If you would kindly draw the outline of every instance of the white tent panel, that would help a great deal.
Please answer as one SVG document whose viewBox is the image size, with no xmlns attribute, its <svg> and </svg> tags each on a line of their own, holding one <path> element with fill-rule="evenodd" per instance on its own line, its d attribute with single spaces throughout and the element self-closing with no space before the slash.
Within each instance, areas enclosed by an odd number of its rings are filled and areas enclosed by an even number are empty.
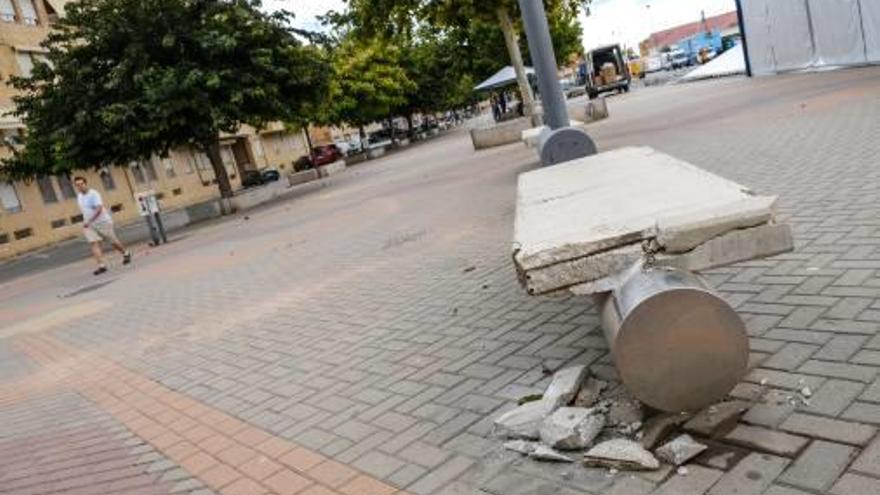
<svg viewBox="0 0 880 495">
<path fill-rule="evenodd" d="M 861 19 L 858 0 L 808 0 L 810 9 L 816 52 L 816 66 L 831 66 L 861 64 L 866 62 L 864 38 L 862 34 Z M 864 3 L 877 2 L 872 0 Z"/>
<path fill-rule="evenodd" d="M 776 73 L 775 63 L 768 19 L 768 0 L 749 0 L 742 3 L 742 13 L 745 26 L 745 33 L 748 43 L 748 49 L 752 72 L 757 75 L 764 75 Z"/>
<path fill-rule="evenodd" d="M 812 66 L 815 61 L 810 29 L 810 18 L 805 0 L 768 0 L 768 21 L 770 28 L 770 39 L 772 44 L 775 63 L 775 71 L 785 71 L 801 69 Z"/>
<path fill-rule="evenodd" d="M 869 62 L 880 62 L 880 1 L 876 0 L 861 0 L 861 5 L 862 25 L 864 30 L 867 58 Z"/>
</svg>

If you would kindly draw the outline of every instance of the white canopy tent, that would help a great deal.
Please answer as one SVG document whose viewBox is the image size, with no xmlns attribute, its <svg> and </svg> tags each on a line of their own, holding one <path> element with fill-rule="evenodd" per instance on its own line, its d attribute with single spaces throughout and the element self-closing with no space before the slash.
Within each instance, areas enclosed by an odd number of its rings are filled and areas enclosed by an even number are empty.
<svg viewBox="0 0 880 495">
<path fill-rule="evenodd" d="M 880 0 L 740 0 L 749 61 L 753 74 L 760 75 L 791 71 L 880 63 Z"/>
<path fill-rule="evenodd" d="M 485 91 L 504 87 L 515 84 L 517 82 L 515 70 L 512 66 L 507 66 L 497 72 L 492 76 L 475 87 L 474 86 L 474 91 Z M 525 68 L 528 77 L 533 77 L 535 73 L 534 69 L 530 67 Z"/>
</svg>

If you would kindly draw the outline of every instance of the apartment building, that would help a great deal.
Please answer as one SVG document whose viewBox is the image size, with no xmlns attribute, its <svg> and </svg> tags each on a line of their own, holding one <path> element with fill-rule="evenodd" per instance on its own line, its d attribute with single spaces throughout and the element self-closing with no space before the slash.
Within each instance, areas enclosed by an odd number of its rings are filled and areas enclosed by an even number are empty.
<svg viewBox="0 0 880 495">
<path fill-rule="evenodd" d="M 174 209 L 217 198 L 219 194 L 213 170 L 206 155 L 193 149 L 175 149 L 166 157 L 154 157 L 149 160 L 83 173 L 91 185 L 100 191 L 116 222 L 123 225 L 139 217 L 133 196 L 139 192 L 151 190 L 158 194 L 163 210 Z M 0 260 L 80 235 L 82 218 L 79 212 L 71 177 L 67 176 L 40 177 L 30 182 L 7 182 L 0 180 Z M 28 75 L 35 61 L 44 56 L 40 43 L 48 33 L 53 22 L 63 15 L 66 0 L 0 0 L 0 79 L 6 81 L 13 75 Z M 221 154 L 234 188 L 240 188 L 243 172 L 274 167 L 282 172 L 291 170 L 292 163 L 299 157 L 307 154 L 307 146 L 301 133 L 288 131 L 279 123 L 259 131 L 245 126 L 237 134 L 224 136 L 221 143 Z M 9 152 L 6 142 L 24 132 L 22 122 L 5 114 L 13 108 L 14 88 L 0 82 L 0 132 L 4 141 L 0 144 L 0 158 Z"/>
</svg>

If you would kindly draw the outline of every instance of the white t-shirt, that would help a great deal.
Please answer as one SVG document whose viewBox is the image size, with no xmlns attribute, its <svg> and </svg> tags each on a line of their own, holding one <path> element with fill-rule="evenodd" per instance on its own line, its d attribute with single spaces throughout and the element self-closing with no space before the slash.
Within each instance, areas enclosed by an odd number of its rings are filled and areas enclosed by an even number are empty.
<svg viewBox="0 0 880 495">
<path fill-rule="evenodd" d="M 78 204 L 82 214 L 84 222 L 112 222 L 112 218 L 106 208 L 103 208 L 103 203 L 100 195 L 95 189 L 90 189 L 89 191 L 83 194 L 78 193 L 77 196 Z M 102 213 L 93 221 L 91 220 L 100 206 L 102 209 Z"/>
</svg>

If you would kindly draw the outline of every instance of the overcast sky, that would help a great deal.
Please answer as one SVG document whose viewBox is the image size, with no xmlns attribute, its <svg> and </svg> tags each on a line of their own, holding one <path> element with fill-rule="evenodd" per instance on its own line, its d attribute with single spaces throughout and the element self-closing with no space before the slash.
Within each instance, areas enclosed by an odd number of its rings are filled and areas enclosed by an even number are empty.
<svg viewBox="0 0 880 495">
<path fill-rule="evenodd" d="M 612 42 L 622 43 L 637 50 L 639 41 L 645 39 L 650 33 L 685 23 L 699 20 L 701 10 L 705 10 L 707 17 L 730 11 L 735 9 L 735 0 L 594 0 L 591 17 L 582 17 L 581 21 L 584 31 L 583 39 L 587 49 Z M 295 26 L 316 29 L 320 27 L 315 18 L 331 9 L 342 10 L 344 6 L 342 0 L 264 0 L 265 6 L 270 9 L 285 8 L 296 15 Z"/>
</svg>

